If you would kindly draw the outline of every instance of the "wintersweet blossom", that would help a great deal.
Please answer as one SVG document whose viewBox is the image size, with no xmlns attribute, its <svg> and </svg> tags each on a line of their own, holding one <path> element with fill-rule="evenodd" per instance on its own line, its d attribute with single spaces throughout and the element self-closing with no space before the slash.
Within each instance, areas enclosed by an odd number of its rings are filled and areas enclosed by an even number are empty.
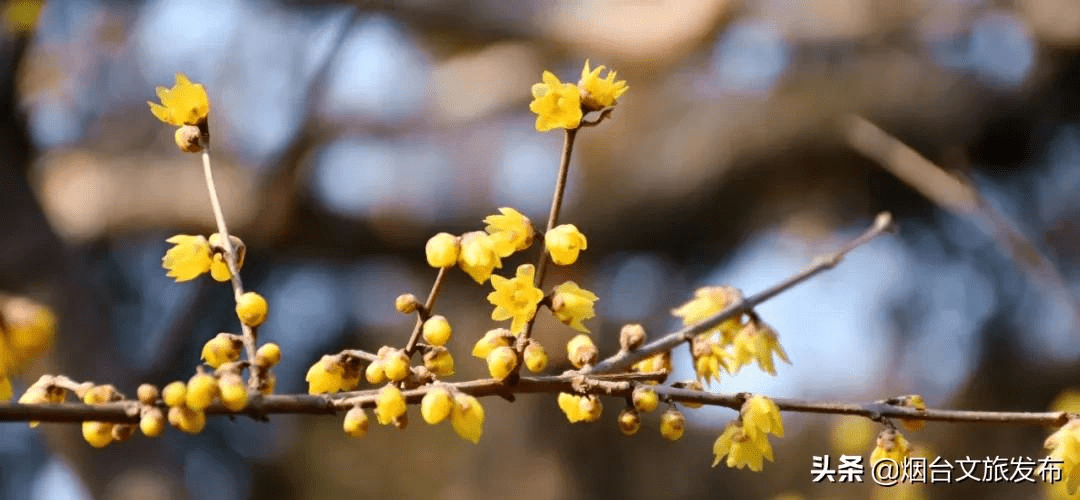
<svg viewBox="0 0 1080 500">
<path fill-rule="evenodd" d="M 547 232 L 544 237 L 545 239 L 544 243 L 551 256 L 553 262 L 559 265 L 569 265 L 574 263 L 577 259 L 580 251 L 587 249 L 587 240 L 574 224 L 562 224 Z"/>
<path fill-rule="evenodd" d="M 192 125 L 200 125 L 206 122 L 209 111 L 209 100 L 205 89 L 202 84 L 193 84 L 184 73 L 177 72 L 176 77 L 176 83 L 172 88 L 156 87 L 156 93 L 162 104 L 147 101 L 152 113 L 161 121 L 175 126 Z"/>
<path fill-rule="evenodd" d="M 552 312 L 557 319 L 575 330 L 585 333 L 590 332 L 582 323 L 583 320 L 595 317 L 594 304 L 598 299 L 596 295 L 588 290 L 581 288 L 571 280 L 556 287 L 552 303 Z"/>
<path fill-rule="evenodd" d="M 610 71 L 605 78 L 598 77 L 606 67 L 602 65 L 590 70 L 590 62 L 586 59 L 578 85 L 582 93 L 582 106 L 585 111 L 596 111 L 616 104 L 617 99 L 629 89 L 625 81 L 616 81 L 616 71 Z"/>
<path fill-rule="evenodd" d="M 535 127 L 538 131 L 543 132 L 557 128 L 574 129 L 579 126 L 583 115 L 581 107 L 581 93 L 577 85 L 561 82 L 551 71 L 544 71 L 542 77 L 542 83 L 534 84 L 532 88 L 533 101 L 529 104 L 529 110 L 537 114 Z"/>
<path fill-rule="evenodd" d="M 491 276 L 491 283 L 494 289 L 487 297 L 488 301 L 495 307 L 490 317 L 497 322 L 512 319 L 511 332 L 520 333 L 536 313 L 537 306 L 544 296 L 543 292 L 534 286 L 534 276 L 535 270 L 532 264 L 525 264 L 518 267 L 516 276 L 510 279 L 495 275 Z"/>
<path fill-rule="evenodd" d="M 513 208 L 505 207 L 499 209 L 500 214 L 490 215 L 484 219 L 486 232 L 491 235 L 496 244 L 496 251 L 500 258 L 510 257 L 514 252 L 525 250 L 532 244 L 535 231 L 529 219 Z"/>
</svg>

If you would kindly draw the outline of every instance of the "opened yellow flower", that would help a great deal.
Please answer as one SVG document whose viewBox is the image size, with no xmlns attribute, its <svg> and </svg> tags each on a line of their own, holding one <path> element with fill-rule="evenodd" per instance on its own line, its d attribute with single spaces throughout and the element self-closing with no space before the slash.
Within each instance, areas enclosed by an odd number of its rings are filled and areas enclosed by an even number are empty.
<svg viewBox="0 0 1080 500">
<path fill-rule="evenodd" d="M 741 299 L 741 293 L 738 289 L 728 286 L 702 287 L 696 291 L 693 299 L 672 311 L 675 316 L 681 317 L 684 325 L 689 326 L 700 322 L 722 311 L 732 304 Z M 735 317 L 722 322 L 719 326 L 708 332 L 720 332 L 723 345 L 729 344 L 739 329 L 740 325 L 739 318 Z"/>
<path fill-rule="evenodd" d="M 525 326 L 535 315 L 537 306 L 544 296 L 543 292 L 534 286 L 534 267 L 530 264 L 525 264 L 518 267 L 516 275 L 512 280 L 496 275 L 491 276 L 491 281 L 494 291 L 488 294 L 487 299 L 495 307 L 491 315 L 492 320 L 503 321 L 512 318 L 511 331 L 515 333 L 521 332 Z"/>
<path fill-rule="evenodd" d="M 1080 485 L 1080 420 L 1073 419 L 1067 423 L 1047 438 L 1043 446 L 1050 451 L 1050 458 L 1061 461 L 1061 468 L 1066 484 L 1067 491 L 1071 495 L 1075 493 Z"/>
<path fill-rule="evenodd" d="M 755 395 L 745 402 L 742 410 L 743 414 L 742 418 L 744 429 L 751 434 L 757 433 L 762 435 L 770 433 L 778 437 L 783 437 L 784 432 L 782 420 L 778 406 L 773 401 L 762 395 Z"/>
<path fill-rule="evenodd" d="M 756 360 L 762 370 L 772 375 L 776 375 L 775 364 L 773 358 L 774 353 L 783 361 L 789 364 L 791 363 L 779 342 L 776 332 L 766 324 L 752 321 L 742 327 L 734 339 L 734 367 L 736 371 L 743 365 L 749 364 L 751 360 Z"/>
<path fill-rule="evenodd" d="M 754 440 L 745 432 L 742 424 L 737 421 L 731 421 L 714 443 L 713 452 L 715 457 L 712 466 L 718 465 L 723 457 L 727 456 L 726 465 L 730 468 L 739 468 L 748 467 L 753 471 L 760 472 L 763 468 L 763 463 L 765 459 L 773 462 L 773 454 L 771 446 L 767 440 Z"/>
<path fill-rule="evenodd" d="M 569 265 L 574 263 L 577 259 L 580 251 L 587 249 L 587 241 L 585 237 L 574 224 L 562 224 L 547 232 L 544 237 L 545 239 L 544 243 L 551 256 L 553 262 L 559 265 Z"/>
<path fill-rule="evenodd" d="M 505 207 L 499 209 L 500 214 L 487 216 L 483 221 L 487 224 L 485 231 L 492 236 L 496 244 L 496 252 L 500 257 L 505 258 L 517 251 L 525 250 L 532 244 L 534 236 L 534 229 L 529 219 L 513 208 Z"/>
<path fill-rule="evenodd" d="M 615 81 L 616 71 L 610 71 L 605 78 L 601 79 L 599 75 L 606 67 L 602 65 L 590 70 L 590 62 L 586 60 L 578 85 L 583 93 L 582 106 L 586 111 L 596 111 L 616 104 L 617 99 L 629 89 L 625 81 Z"/>
<path fill-rule="evenodd" d="M 494 269 L 503 267 L 498 253 L 496 241 L 487 233 L 480 231 L 465 233 L 461 238 L 458 265 L 478 283 L 482 284 L 490 277 Z"/>
<path fill-rule="evenodd" d="M 189 281 L 209 271 L 212 263 L 211 248 L 206 238 L 200 235 L 195 236 L 179 234 L 165 240 L 175 245 L 168 250 L 162 260 L 162 267 L 168 270 L 167 276 L 174 279 L 178 282 Z"/>
<path fill-rule="evenodd" d="M 148 101 L 151 111 L 159 120 L 175 126 L 192 125 L 200 125 L 206 122 L 209 111 L 209 101 L 205 88 L 200 84 L 192 84 L 185 74 L 177 72 L 176 77 L 176 83 L 172 88 L 156 87 L 156 93 L 162 104 L 158 104 Z"/>
<path fill-rule="evenodd" d="M 562 83 L 552 72 L 544 71 L 541 83 L 534 84 L 532 88 L 533 100 L 528 108 L 537 115 L 535 126 L 538 131 L 542 132 L 557 128 L 573 129 L 578 127 L 582 118 L 581 95 L 579 88 L 571 83 Z"/>
<path fill-rule="evenodd" d="M 580 287 L 571 280 L 556 287 L 552 303 L 552 312 L 558 320 L 580 332 L 589 333 L 588 329 L 582 324 L 583 320 L 595 317 L 594 304 L 599 298 L 593 293 Z"/>
</svg>

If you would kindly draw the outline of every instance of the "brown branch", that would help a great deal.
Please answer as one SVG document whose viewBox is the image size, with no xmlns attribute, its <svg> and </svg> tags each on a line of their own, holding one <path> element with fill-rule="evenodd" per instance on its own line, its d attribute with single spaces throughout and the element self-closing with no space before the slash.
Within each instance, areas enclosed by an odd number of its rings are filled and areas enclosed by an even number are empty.
<svg viewBox="0 0 1080 500">
<path fill-rule="evenodd" d="M 1061 426 L 1078 415 L 1065 412 L 1004 412 L 934 409 L 922 410 L 880 402 L 862 403 L 827 402 L 784 398 L 773 399 L 781 411 L 807 413 L 860 416 L 878 421 L 885 418 L 962 423 L 1004 424 L 1050 426 Z M 664 379 L 665 373 L 629 373 L 614 375 L 584 376 L 570 372 L 557 376 L 522 377 L 512 386 L 496 379 L 480 379 L 456 383 L 432 384 L 402 392 L 409 404 L 418 404 L 426 393 L 436 387 L 452 387 L 456 390 L 479 397 L 526 393 L 576 392 L 623 398 L 630 396 L 639 383 Z M 374 407 L 379 388 L 325 396 L 300 394 L 263 396 L 253 399 L 249 406 L 239 411 L 231 411 L 218 404 L 209 407 L 206 413 L 214 415 L 245 415 L 257 418 L 270 414 L 335 414 L 355 406 Z M 0 421 L 82 422 L 97 421 L 134 423 L 139 420 L 140 404 L 134 401 L 123 401 L 99 405 L 89 405 L 73 403 L 33 405 L 0 404 Z M 668 386 L 650 385 L 659 395 L 672 401 L 725 407 L 738 410 L 748 398 L 748 393 L 722 394 Z"/>
<path fill-rule="evenodd" d="M 422 308 L 417 309 L 418 316 L 416 324 L 404 349 L 406 356 L 411 356 L 415 350 L 421 334 L 423 323 L 431 317 L 433 308 L 446 277 L 448 273 L 448 268 L 444 267 L 439 269 L 438 273 L 427 298 Z"/>
<path fill-rule="evenodd" d="M 658 353 L 669 351 L 684 342 L 690 341 L 694 336 L 705 332 L 727 320 L 752 311 L 753 308 L 800 283 L 824 271 L 835 267 L 847 253 L 892 229 L 892 216 L 887 212 L 882 212 L 876 217 L 873 225 L 863 234 L 844 245 L 835 252 L 817 257 L 809 268 L 755 295 L 738 300 L 721 311 L 697 323 L 668 334 L 633 351 L 621 351 L 591 367 L 584 368 L 581 372 L 590 374 L 620 371 L 643 359 Z"/>
</svg>

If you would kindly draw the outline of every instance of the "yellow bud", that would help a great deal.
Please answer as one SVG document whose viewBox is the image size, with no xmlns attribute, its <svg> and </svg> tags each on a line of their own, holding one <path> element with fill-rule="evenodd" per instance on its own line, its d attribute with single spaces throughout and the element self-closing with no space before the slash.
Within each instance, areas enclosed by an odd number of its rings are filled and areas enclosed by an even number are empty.
<svg viewBox="0 0 1080 500">
<path fill-rule="evenodd" d="M 624 408 L 620 413 L 618 417 L 618 426 L 620 430 L 624 435 L 631 436 L 637 433 L 640 427 L 640 418 L 637 412 L 631 408 Z"/>
<path fill-rule="evenodd" d="M 279 345 L 272 342 L 264 344 L 257 349 L 254 364 L 262 368 L 269 368 L 277 365 L 281 359 L 281 350 Z"/>
<path fill-rule="evenodd" d="M 681 438 L 685 431 L 685 419 L 682 413 L 675 409 L 671 408 L 664 412 L 661 417 L 660 432 L 663 437 L 671 441 L 675 441 Z"/>
<path fill-rule="evenodd" d="M 402 314 L 410 314 L 416 311 L 421 304 L 416 296 L 410 293 L 406 293 L 398 296 L 395 300 L 395 309 Z"/>
<path fill-rule="evenodd" d="M 509 346 L 512 335 L 509 330 L 502 328 L 490 330 L 473 346 L 472 355 L 475 357 L 485 359 L 492 350 L 500 346 Z"/>
<path fill-rule="evenodd" d="M 165 422 L 165 418 L 161 409 L 154 407 L 146 410 L 141 417 L 139 425 L 141 432 L 146 436 L 151 438 L 160 436 L 164 430 Z"/>
<path fill-rule="evenodd" d="M 596 363 L 598 356 L 598 351 L 590 336 L 583 334 L 578 334 L 569 341 L 567 345 L 567 349 L 568 359 L 575 368 L 579 368 Z"/>
<path fill-rule="evenodd" d="M 583 415 L 579 401 L 582 397 L 568 393 L 560 392 L 557 398 L 558 406 L 564 413 L 570 423 L 575 423 L 583 420 Z"/>
<path fill-rule="evenodd" d="M 112 431 L 113 425 L 112 423 L 90 421 L 86 421 L 82 423 L 82 433 L 85 441 L 93 447 L 97 448 L 101 448 L 109 444 L 113 441 Z"/>
<path fill-rule="evenodd" d="M 321 394 L 338 392 L 344 383 L 344 374 L 345 368 L 343 364 L 339 362 L 339 358 L 331 355 L 324 355 L 322 358 L 310 367 L 306 375 L 305 379 L 309 384 L 308 394 Z"/>
<path fill-rule="evenodd" d="M 200 411 L 211 405 L 218 392 L 218 387 L 216 378 L 207 374 L 195 374 L 189 381 L 187 386 L 186 407 L 192 410 Z"/>
<path fill-rule="evenodd" d="M 900 404 L 909 408 L 913 408 L 919 411 L 926 411 L 926 402 L 923 397 L 917 394 L 910 394 L 901 398 L 900 399 Z M 899 425 L 903 425 L 906 430 L 913 431 L 921 430 L 924 427 L 926 427 L 926 421 L 907 418 L 902 418 Z"/>
<path fill-rule="evenodd" d="M 176 129 L 174 136 L 174 140 L 179 149 L 184 152 L 197 153 L 202 151 L 202 147 L 200 143 L 201 132 L 198 126 L 192 125 L 184 125 Z"/>
<path fill-rule="evenodd" d="M 186 405 L 187 389 L 186 384 L 180 381 L 175 381 L 165 386 L 163 393 L 163 400 L 167 406 L 173 407 Z"/>
<path fill-rule="evenodd" d="M 240 358 L 242 343 L 241 339 L 237 336 L 232 334 L 223 332 L 206 342 L 203 347 L 201 357 L 208 365 L 214 368 L 218 368 L 223 364 L 236 361 Z"/>
<path fill-rule="evenodd" d="M 409 357 L 403 351 L 396 349 L 391 349 L 385 353 L 381 359 L 384 372 L 388 379 L 395 382 L 405 379 L 408 375 L 410 371 Z"/>
<path fill-rule="evenodd" d="M 377 359 L 368 365 L 365 370 L 365 377 L 368 382 L 372 384 L 380 384 L 386 381 L 386 376 L 383 367 L 383 363 Z"/>
<path fill-rule="evenodd" d="M 558 265 L 568 265 L 572 264 L 577 260 L 579 252 L 587 248 L 587 241 L 584 235 L 572 224 L 563 224 L 554 228 L 546 233 L 544 242 L 553 262 Z"/>
<path fill-rule="evenodd" d="M 90 405 L 94 405 L 103 404 L 118 399 L 119 395 L 114 386 L 110 385 L 101 385 L 92 387 L 83 394 L 83 403 Z"/>
<path fill-rule="evenodd" d="M 188 434 L 196 434 L 200 432 L 205 428 L 206 422 L 206 418 L 205 413 L 201 410 L 193 410 L 186 407 L 177 406 L 169 408 L 168 419 L 171 425 Z"/>
<path fill-rule="evenodd" d="M 425 353 L 423 357 L 425 367 L 435 375 L 439 377 L 446 377 L 454 374 L 454 359 L 447 349 L 438 345 Z"/>
<path fill-rule="evenodd" d="M 580 398 L 578 402 L 580 409 L 582 421 L 589 422 L 594 422 L 600 418 L 603 407 L 602 403 L 596 395 L 588 395 Z"/>
<path fill-rule="evenodd" d="M 256 327 L 261 325 L 266 318 L 268 310 L 268 305 L 266 300 L 260 294 L 253 292 L 245 292 L 237 301 L 236 308 L 236 312 L 242 323 L 250 327 Z"/>
<path fill-rule="evenodd" d="M 623 351 L 632 351 L 638 348 L 646 340 L 646 334 L 644 328 L 639 324 L 628 324 L 623 326 L 620 332 L 620 346 Z"/>
<path fill-rule="evenodd" d="M 430 390 L 424 397 L 421 402 L 421 414 L 424 420 L 429 424 L 434 425 L 439 423 L 446 419 L 450 414 L 453 408 L 453 401 L 448 391 L 445 388 L 437 387 Z"/>
<path fill-rule="evenodd" d="M 657 394 L 654 390 L 641 386 L 637 386 L 632 393 L 632 399 L 634 407 L 637 411 L 645 413 L 650 412 L 656 409 L 659 403 L 659 398 Z"/>
<path fill-rule="evenodd" d="M 377 395 L 375 413 L 380 424 L 385 425 L 391 424 L 394 419 L 406 412 L 407 408 L 405 399 L 401 391 L 395 386 L 388 384 L 381 389 Z"/>
<path fill-rule="evenodd" d="M 457 262 L 460 250 L 460 241 L 457 237 L 445 232 L 441 232 L 430 238 L 426 244 L 425 251 L 428 264 L 432 267 L 437 268 L 453 267 Z"/>
<path fill-rule="evenodd" d="M 241 377 L 235 374 L 224 374 L 219 381 L 219 387 L 222 404 L 227 408 L 233 411 L 240 411 L 245 407 L 248 401 L 248 395 L 246 385 Z"/>
<path fill-rule="evenodd" d="M 426 343 L 435 346 L 442 346 L 446 344 L 451 336 L 452 330 L 450 324 L 444 316 L 436 315 L 424 322 L 422 329 L 422 334 Z"/>
<path fill-rule="evenodd" d="M 546 367 L 548 363 L 548 355 L 540 343 L 534 340 L 530 340 L 523 353 L 523 358 L 526 366 L 530 372 L 535 373 L 542 372 Z"/>
<path fill-rule="evenodd" d="M 139 402 L 145 405 L 151 405 L 155 404 L 160 395 L 158 388 L 151 384 L 143 383 L 137 389 L 137 398 Z"/>
<path fill-rule="evenodd" d="M 451 424 L 456 433 L 461 437 L 475 444 L 478 443 L 483 432 L 484 410 L 480 403 L 475 397 L 465 394 L 458 394 L 454 399 L 455 403 L 451 413 Z"/>
<path fill-rule="evenodd" d="M 360 406 L 355 406 L 347 412 L 343 421 L 343 429 L 346 435 L 355 438 L 360 438 L 366 435 L 369 425 L 369 419 L 365 411 Z"/>
<path fill-rule="evenodd" d="M 492 377 L 498 379 L 504 379 L 512 373 L 517 364 L 517 356 L 515 351 L 510 346 L 501 346 L 492 350 L 486 358 L 488 370 Z"/>
</svg>

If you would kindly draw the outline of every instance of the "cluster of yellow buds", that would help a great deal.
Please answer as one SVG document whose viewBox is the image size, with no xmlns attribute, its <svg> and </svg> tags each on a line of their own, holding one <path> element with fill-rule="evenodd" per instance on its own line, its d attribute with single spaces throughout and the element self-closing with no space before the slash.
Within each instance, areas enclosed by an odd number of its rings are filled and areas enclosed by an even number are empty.
<svg viewBox="0 0 1080 500">
<path fill-rule="evenodd" d="M 723 457 L 727 455 L 726 466 L 733 468 L 749 467 L 752 471 L 762 471 L 764 460 L 774 461 L 772 448 L 766 436 L 770 433 L 781 438 L 784 431 L 779 409 L 774 402 L 761 395 L 755 395 L 745 402 L 740 411 L 740 418 L 729 423 L 714 443 L 713 450 L 715 458 L 712 466 L 718 465 Z"/>
<path fill-rule="evenodd" d="M 751 313 L 744 323 L 744 315 L 740 314 L 701 334 L 692 339 L 691 349 L 698 378 L 707 382 L 720 379 L 722 369 L 733 375 L 744 366 L 756 361 L 760 369 L 772 375 L 776 375 L 774 355 L 785 362 L 791 363 L 778 340 L 777 332 Z M 672 311 L 674 315 L 681 317 L 684 325 L 696 324 L 720 312 L 742 300 L 741 291 L 729 286 L 698 288 L 693 299 Z"/>
</svg>

